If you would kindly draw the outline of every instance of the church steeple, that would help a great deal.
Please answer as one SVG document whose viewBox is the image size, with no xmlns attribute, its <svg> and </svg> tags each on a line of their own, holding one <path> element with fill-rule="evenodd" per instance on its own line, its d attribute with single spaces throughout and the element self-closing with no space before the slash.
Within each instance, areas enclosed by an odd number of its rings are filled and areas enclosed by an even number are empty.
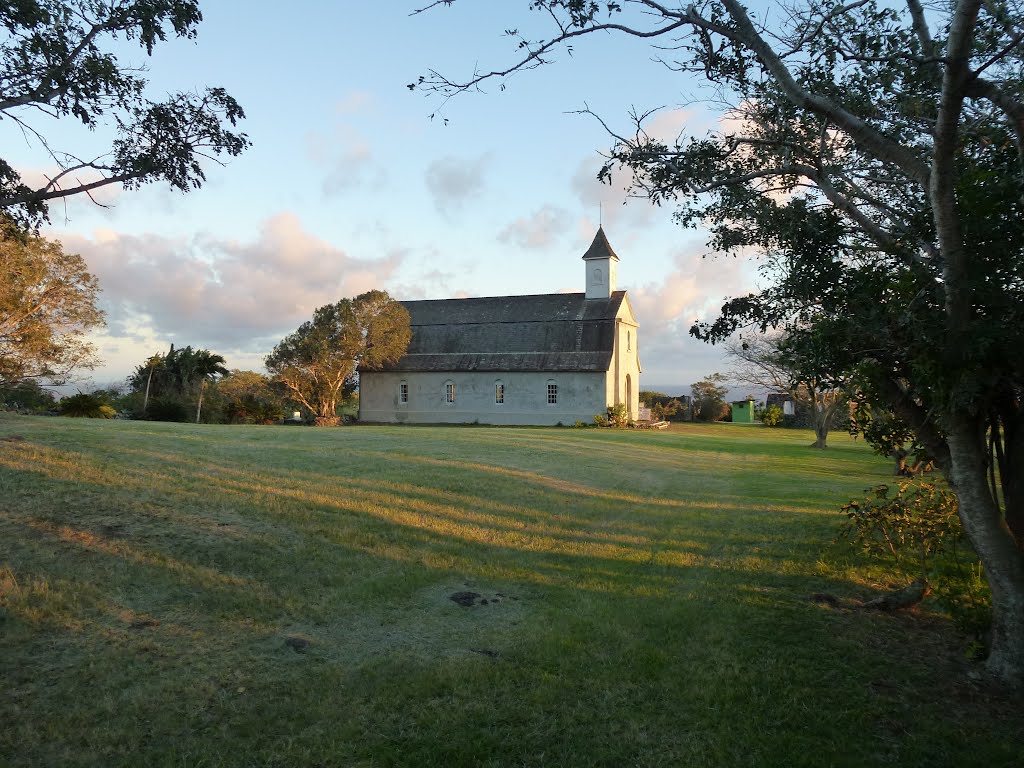
<svg viewBox="0 0 1024 768">
<path fill-rule="evenodd" d="M 586 278 L 586 299 L 608 299 L 616 289 L 616 270 L 619 259 L 611 247 L 601 226 L 598 230 L 592 243 L 582 258 L 585 262 Z"/>
</svg>

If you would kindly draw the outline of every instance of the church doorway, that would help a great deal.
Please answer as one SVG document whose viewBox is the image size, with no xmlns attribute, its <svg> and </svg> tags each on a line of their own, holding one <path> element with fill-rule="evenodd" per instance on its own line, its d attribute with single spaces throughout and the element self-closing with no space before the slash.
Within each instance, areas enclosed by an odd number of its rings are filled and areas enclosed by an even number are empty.
<svg viewBox="0 0 1024 768">
<path fill-rule="evenodd" d="M 626 403 L 628 419 L 631 421 L 635 419 L 636 415 L 633 411 L 632 406 L 632 387 L 631 376 L 627 373 L 625 380 L 625 387 Z"/>
</svg>

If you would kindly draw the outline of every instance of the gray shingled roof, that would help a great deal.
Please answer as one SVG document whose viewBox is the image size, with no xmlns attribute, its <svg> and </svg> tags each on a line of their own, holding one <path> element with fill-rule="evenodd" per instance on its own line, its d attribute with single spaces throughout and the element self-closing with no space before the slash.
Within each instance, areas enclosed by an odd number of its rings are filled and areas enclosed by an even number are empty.
<svg viewBox="0 0 1024 768">
<path fill-rule="evenodd" d="M 417 301 L 402 301 L 411 316 L 412 340 L 405 356 L 386 371 L 606 371 L 610 365 L 614 344 L 615 319 L 626 292 L 617 290 L 609 299 L 586 299 L 583 293 Z"/>
<path fill-rule="evenodd" d="M 582 258 L 584 260 L 611 258 L 618 262 L 620 260 L 611 247 L 602 227 L 599 228 L 592 243 Z"/>
</svg>

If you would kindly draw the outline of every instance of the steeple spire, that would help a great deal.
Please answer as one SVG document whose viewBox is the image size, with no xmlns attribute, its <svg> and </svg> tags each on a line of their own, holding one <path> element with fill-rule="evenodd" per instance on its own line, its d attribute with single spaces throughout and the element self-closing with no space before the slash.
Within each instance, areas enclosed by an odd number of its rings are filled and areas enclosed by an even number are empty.
<svg viewBox="0 0 1024 768">
<path fill-rule="evenodd" d="M 600 225 L 592 243 L 582 258 L 585 262 L 586 276 L 586 299 L 610 298 L 616 287 L 616 269 L 619 259 L 613 250 L 604 232 Z"/>
</svg>

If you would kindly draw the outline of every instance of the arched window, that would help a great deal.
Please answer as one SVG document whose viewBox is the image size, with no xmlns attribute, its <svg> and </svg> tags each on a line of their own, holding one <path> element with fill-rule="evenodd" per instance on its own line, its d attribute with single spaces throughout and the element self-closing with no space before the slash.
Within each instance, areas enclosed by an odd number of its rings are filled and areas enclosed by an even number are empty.
<svg viewBox="0 0 1024 768">
<path fill-rule="evenodd" d="M 455 404 L 455 390 L 454 383 L 450 381 L 445 383 L 445 402 L 448 404 Z"/>
<path fill-rule="evenodd" d="M 627 330 L 627 351 L 631 351 L 631 332 Z"/>
<path fill-rule="evenodd" d="M 495 404 L 504 404 L 505 398 L 505 386 L 502 381 L 495 381 Z"/>
</svg>

